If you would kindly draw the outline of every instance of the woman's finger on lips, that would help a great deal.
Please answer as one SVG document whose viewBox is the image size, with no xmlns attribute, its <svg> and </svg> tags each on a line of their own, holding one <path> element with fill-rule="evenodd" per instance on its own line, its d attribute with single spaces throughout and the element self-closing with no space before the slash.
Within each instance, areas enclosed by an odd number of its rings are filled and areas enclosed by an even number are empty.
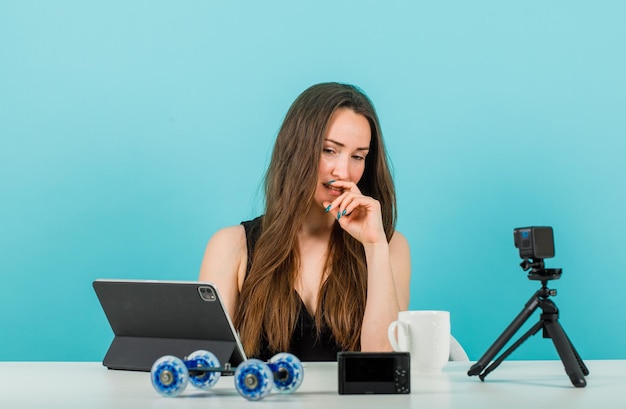
<svg viewBox="0 0 626 409">
<path fill-rule="evenodd" d="M 344 193 L 347 192 L 351 192 L 360 193 L 360 191 L 356 183 L 347 181 L 333 181 L 332 185 L 334 186 L 332 187 L 338 187 L 344 189 Z"/>
</svg>

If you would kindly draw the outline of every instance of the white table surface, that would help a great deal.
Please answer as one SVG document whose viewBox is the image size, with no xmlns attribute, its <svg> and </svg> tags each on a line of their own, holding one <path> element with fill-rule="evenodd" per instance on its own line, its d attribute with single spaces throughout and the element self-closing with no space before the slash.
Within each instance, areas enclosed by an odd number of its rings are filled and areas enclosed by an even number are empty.
<svg viewBox="0 0 626 409">
<path fill-rule="evenodd" d="M 561 361 L 523 361 L 507 360 L 482 382 L 476 377 L 466 376 L 471 363 L 450 362 L 440 374 L 412 374 L 412 393 L 408 395 L 338 395 L 337 390 L 337 363 L 306 363 L 303 385 L 292 395 L 271 394 L 261 401 L 251 402 L 239 396 L 234 387 L 233 377 L 222 377 L 212 391 L 200 391 L 189 385 L 182 395 L 175 398 L 163 398 L 152 387 L 148 373 L 108 370 L 97 362 L 0 362 L 0 408 L 48 408 L 52 407 L 93 409 L 104 408 L 238 408 L 242 407 L 303 408 L 327 409 L 342 408 L 380 408 L 389 409 L 401 407 L 426 408 L 480 408 L 484 409 L 543 408 L 626 408 L 626 360 L 584 361 L 590 371 L 585 388 L 574 388 L 564 371 Z"/>
</svg>

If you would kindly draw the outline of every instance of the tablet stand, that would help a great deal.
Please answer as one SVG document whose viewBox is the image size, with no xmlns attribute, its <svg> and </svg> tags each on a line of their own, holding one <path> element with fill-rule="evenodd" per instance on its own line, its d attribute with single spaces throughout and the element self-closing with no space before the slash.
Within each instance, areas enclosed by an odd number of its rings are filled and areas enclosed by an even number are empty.
<svg viewBox="0 0 626 409">
<path fill-rule="evenodd" d="M 497 368 L 513 351 L 527 339 L 543 328 L 543 338 L 551 338 L 568 375 L 574 387 L 582 387 L 586 386 L 585 376 L 590 373 L 575 348 L 558 321 L 559 315 L 558 308 L 548 297 L 556 295 L 556 291 L 547 287 L 548 281 L 560 278 L 562 269 L 545 269 L 542 258 L 530 261 L 524 260 L 521 265 L 524 270 L 532 269 L 527 278 L 533 280 L 541 280 L 542 286 L 529 300 L 523 309 L 486 352 L 468 371 L 469 376 L 478 375 L 481 381 L 491 372 Z M 540 320 L 516 341 L 499 357 L 489 365 L 489 363 L 507 343 L 534 312 L 537 308 L 541 308 L 542 312 Z"/>
</svg>

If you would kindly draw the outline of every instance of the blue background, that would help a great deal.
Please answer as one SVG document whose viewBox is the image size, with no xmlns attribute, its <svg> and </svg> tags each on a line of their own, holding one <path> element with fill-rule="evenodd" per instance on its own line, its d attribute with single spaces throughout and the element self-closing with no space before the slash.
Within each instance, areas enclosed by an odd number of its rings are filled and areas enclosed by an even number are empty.
<svg viewBox="0 0 626 409">
<path fill-rule="evenodd" d="M 563 279 L 552 282 L 563 326 L 584 359 L 626 358 L 624 232 L 626 228 L 626 191 L 624 187 L 626 140 L 626 4 L 622 1 L 320 1 L 316 2 L 170 1 L 2 1 L 0 10 L 0 360 L 101 360 L 113 336 L 90 285 L 95 278 L 196 279 L 206 242 L 216 230 L 259 214 L 263 200 L 261 183 L 277 130 L 292 100 L 307 87 L 322 80 L 359 84 L 376 104 L 393 165 L 399 200 L 399 228 L 411 244 L 413 269 L 410 308 L 451 310 L 453 332 L 476 361 L 521 309 L 540 284 L 527 279 L 513 244 L 512 228 L 547 224 L 555 228 L 556 257 L 547 261 L 547 267 L 563 267 Z M 538 335 L 526 341 L 510 359 L 559 359 L 551 342 Z"/>
</svg>

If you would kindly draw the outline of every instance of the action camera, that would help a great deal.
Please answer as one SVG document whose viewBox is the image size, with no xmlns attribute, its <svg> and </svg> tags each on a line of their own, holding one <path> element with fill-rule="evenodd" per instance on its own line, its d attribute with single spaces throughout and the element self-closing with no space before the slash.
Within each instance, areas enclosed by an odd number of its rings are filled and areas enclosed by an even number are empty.
<svg viewBox="0 0 626 409">
<path fill-rule="evenodd" d="M 515 247 L 519 249 L 519 254 L 522 259 L 540 259 L 551 258 L 555 256 L 553 231 L 552 227 L 542 226 L 540 227 L 527 227 L 514 229 L 514 239 Z"/>
</svg>

